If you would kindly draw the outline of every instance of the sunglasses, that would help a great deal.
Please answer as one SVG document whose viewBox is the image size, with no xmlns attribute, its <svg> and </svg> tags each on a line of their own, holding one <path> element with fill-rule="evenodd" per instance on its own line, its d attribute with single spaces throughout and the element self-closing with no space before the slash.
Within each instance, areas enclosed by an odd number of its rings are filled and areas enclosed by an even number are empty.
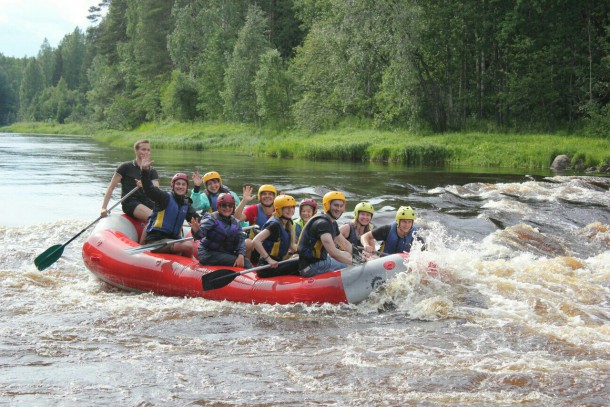
<svg viewBox="0 0 610 407">
<path fill-rule="evenodd" d="M 218 205 L 221 208 L 234 208 L 235 206 L 234 204 L 226 203 L 222 203 Z"/>
</svg>

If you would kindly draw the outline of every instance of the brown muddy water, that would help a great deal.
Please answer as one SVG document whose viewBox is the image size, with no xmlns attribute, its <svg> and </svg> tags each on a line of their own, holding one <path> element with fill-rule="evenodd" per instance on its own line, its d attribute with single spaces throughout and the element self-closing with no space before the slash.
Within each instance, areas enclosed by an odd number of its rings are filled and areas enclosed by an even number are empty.
<svg viewBox="0 0 610 407">
<path fill-rule="evenodd" d="M 409 204 L 417 210 L 416 224 L 424 233 L 427 251 L 413 251 L 414 270 L 400 275 L 360 305 L 279 306 L 242 304 L 119 292 L 98 281 L 83 265 L 80 252 L 87 233 L 66 247 L 62 259 L 40 273 L 32 260 L 48 247 L 67 241 L 97 217 L 105 189 L 117 163 L 133 158 L 131 151 L 100 146 L 85 138 L 0 134 L 0 298 L 0 405 L 57 406 L 313 405 L 336 406 L 402 405 L 607 406 L 610 393 L 610 179 L 585 175 L 415 168 L 377 164 L 280 160 L 224 152 L 154 151 L 152 155 L 165 187 L 175 171 L 220 171 L 226 184 L 241 194 L 241 185 L 271 183 L 297 198 L 312 197 L 319 201 L 326 190 L 339 189 L 348 195 L 348 209 L 340 222 L 349 222 L 354 205 L 365 199 L 376 207 L 373 224 L 389 224 L 398 205 Z M 449 282 L 430 279 L 416 266 L 434 260 L 451 278 Z"/>
</svg>

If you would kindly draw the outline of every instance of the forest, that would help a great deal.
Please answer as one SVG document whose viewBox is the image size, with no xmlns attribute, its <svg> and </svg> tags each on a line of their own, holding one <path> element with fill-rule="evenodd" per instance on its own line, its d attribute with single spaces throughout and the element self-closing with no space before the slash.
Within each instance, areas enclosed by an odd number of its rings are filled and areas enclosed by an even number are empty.
<svg viewBox="0 0 610 407">
<path fill-rule="evenodd" d="M 296 129 L 318 132 L 346 122 L 386 129 L 398 128 L 437 133 L 493 128 L 498 131 L 568 131 L 601 138 L 610 138 L 610 2 L 606 0 L 460 0 L 204 0 L 104 0 L 89 7 L 89 19 L 95 23 L 84 32 L 79 28 L 67 33 L 55 49 L 45 40 L 36 57 L 16 58 L 0 55 L 0 126 L 20 121 L 93 123 L 104 129 L 130 130 L 148 122 L 238 122 L 279 129 Z"/>
</svg>

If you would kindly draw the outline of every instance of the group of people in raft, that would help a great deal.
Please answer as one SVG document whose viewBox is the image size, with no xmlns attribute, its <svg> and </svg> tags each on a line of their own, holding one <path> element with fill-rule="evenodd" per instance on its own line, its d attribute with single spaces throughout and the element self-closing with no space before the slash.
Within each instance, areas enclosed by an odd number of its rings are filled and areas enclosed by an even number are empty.
<svg viewBox="0 0 610 407">
<path fill-rule="evenodd" d="M 252 268 L 253 261 L 260 265 L 269 265 L 270 272 L 263 276 L 298 274 L 308 277 L 344 268 L 354 263 L 355 258 L 370 258 L 381 252 L 387 254 L 409 252 L 415 238 L 421 241 L 414 226 L 415 212 L 410 206 L 402 206 L 397 210 L 394 223 L 373 229 L 371 223 L 374 213 L 373 205 L 362 201 L 355 206 L 353 221 L 339 227 L 337 221 L 346 209 L 346 197 L 341 191 L 330 191 L 322 197 L 323 212 L 319 212 L 316 201 L 307 197 L 299 203 L 299 218 L 293 222 L 297 201 L 291 195 L 279 194 L 274 185 L 261 185 L 256 195 L 259 203 L 245 206 L 254 199 L 252 186 L 244 186 L 242 200 L 225 185 L 219 172 L 211 171 L 202 176 L 192 173 L 193 190 L 188 197 L 189 179 L 185 173 L 175 173 L 170 182 L 171 193 L 160 190 L 158 172 L 152 167 L 150 142 L 144 139 L 134 143 L 135 159 L 119 165 L 110 182 L 103 200 L 101 216 L 108 216 L 107 206 L 114 189 L 120 182 L 123 196 L 134 189 L 141 187 L 121 203 L 124 214 L 148 222 L 140 243 L 150 243 L 162 240 L 177 240 L 181 238 L 184 220 L 190 225 L 193 238 L 200 241 L 198 248 L 198 259 L 201 264 Z M 163 246 L 159 251 L 178 254 L 189 257 L 193 256 L 193 244 L 189 240 Z M 298 270 L 277 263 L 298 254 Z M 258 234 L 252 227 L 248 238 L 242 225 L 258 226 Z M 376 241 L 381 242 L 380 252 L 375 251 Z"/>
</svg>

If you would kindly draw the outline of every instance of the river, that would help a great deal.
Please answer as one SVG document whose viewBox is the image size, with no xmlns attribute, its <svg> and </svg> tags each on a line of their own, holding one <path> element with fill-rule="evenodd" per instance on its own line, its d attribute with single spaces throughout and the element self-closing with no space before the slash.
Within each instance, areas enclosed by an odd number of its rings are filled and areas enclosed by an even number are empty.
<svg viewBox="0 0 610 407">
<path fill-rule="evenodd" d="M 51 245 L 64 243 L 97 218 L 105 189 L 117 163 L 133 158 L 132 150 L 107 148 L 84 137 L 0 134 L 0 244 L 0 338 L 0 404 L 37 406 L 276 405 L 350 405 L 607 406 L 610 393 L 610 178 L 538 172 L 409 168 L 395 165 L 283 160 L 223 152 L 160 151 L 153 149 L 152 157 L 165 188 L 172 173 L 217 170 L 240 196 L 241 185 L 271 183 L 299 199 L 312 196 L 320 203 L 323 193 L 334 188 L 346 192 L 349 207 L 340 223 L 349 221 L 355 203 L 368 199 L 376 208 L 373 224 L 389 224 L 398 205 L 413 205 L 428 250 L 411 254 L 415 265 L 435 261 L 451 280 L 423 279 L 424 269 L 401 275 L 360 305 L 277 306 L 241 304 L 120 292 L 101 283 L 83 266 L 80 251 L 87 232 L 67 246 L 61 259 L 40 273 L 32 260 Z"/>
</svg>

